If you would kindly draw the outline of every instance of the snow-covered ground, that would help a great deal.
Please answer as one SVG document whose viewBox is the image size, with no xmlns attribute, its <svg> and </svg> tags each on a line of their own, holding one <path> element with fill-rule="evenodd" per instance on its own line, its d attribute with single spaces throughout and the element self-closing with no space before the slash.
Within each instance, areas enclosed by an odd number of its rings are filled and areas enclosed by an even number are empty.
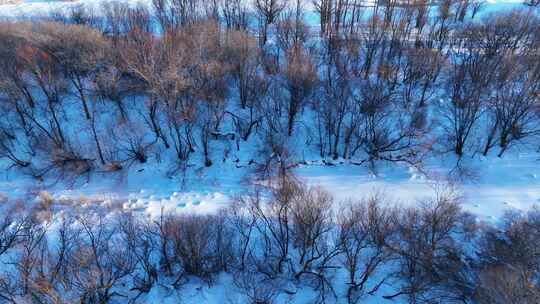
<svg viewBox="0 0 540 304">
<path fill-rule="evenodd" d="M 375 192 L 382 192 L 388 199 L 401 204 L 413 204 L 419 200 L 434 195 L 436 188 L 449 183 L 462 195 L 463 209 L 477 215 L 481 220 L 496 221 L 507 209 L 527 210 L 540 202 L 540 169 L 539 165 L 540 153 L 510 153 L 502 157 L 476 158 L 463 166 L 466 176 L 461 180 L 456 180 L 451 177 L 455 162 L 449 159 L 433 160 L 425 166 L 421 172 L 412 167 L 389 165 L 379 167 L 376 175 L 365 167 L 338 161 L 333 165 L 324 164 L 318 161 L 309 162 L 295 169 L 295 173 L 306 183 L 323 188 L 335 196 L 336 201 L 358 200 Z M 127 173 L 119 175 L 105 175 L 92 177 L 89 182 L 81 181 L 75 184 L 57 183 L 39 183 L 29 178 L 15 175 L 13 171 L 6 171 L 0 181 L 0 196 L 23 197 L 31 197 L 46 189 L 58 201 L 80 200 L 89 201 L 108 207 L 120 208 L 144 213 L 154 217 L 159 215 L 162 209 L 168 211 L 198 213 L 215 212 L 227 206 L 229 202 L 249 188 L 250 166 L 238 168 L 233 164 L 218 164 L 210 168 L 201 168 L 188 176 L 166 177 L 165 169 L 153 164 L 133 166 Z"/>
<path fill-rule="evenodd" d="M 338 199 L 359 198 L 375 191 L 381 192 L 398 202 L 409 203 L 431 196 L 441 184 L 449 183 L 459 191 L 462 196 L 463 208 L 484 220 L 493 221 L 502 215 L 507 209 L 528 210 L 533 206 L 540 203 L 540 168 L 538 168 L 539 154 L 521 154 L 517 153 L 503 158 L 491 158 L 477 159 L 467 166 L 469 177 L 461 181 L 452 181 L 448 174 L 452 171 L 454 163 L 450 160 L 440 162 L 425 166 L 426 175 L 412 168 L 408 169 L 398 167 L 388 168 L 375 176 L 366 172 L 357 167 L 339 166 L 333 168 L 321 167 L 305 167 L 298 170 L 299 176 L 304 176 L 309 183 L 320 185 L 329 191 Z"/>
</svg>

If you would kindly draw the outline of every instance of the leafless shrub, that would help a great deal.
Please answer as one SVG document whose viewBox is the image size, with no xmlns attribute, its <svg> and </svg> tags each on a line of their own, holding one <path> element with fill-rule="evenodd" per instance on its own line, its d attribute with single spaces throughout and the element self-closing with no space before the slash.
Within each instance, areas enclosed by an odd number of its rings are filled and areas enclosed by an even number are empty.
<svg viewBox="0 0 540 304">
<path fill-rule="evenodd" d="M 285 83 L 284 87 L 288 91 L 289 97 L 285 107 L 287 112 L 287 135 L 290 136 L 292 135 L 297 116 L 302 113 L 308 99 L 311 95 L 318 81 L 318 76 L 316 72 L 315 67 L 307 51 L 299 44 L 294 44 L 291 48 L 286 50 L 287 54 L 287 64 L 285 68 L 284 75 Z"/>
<path fill-rule="evenodd" d="M 467 260 L 464 246 L 459 239 L 464 239 L 471 230 L 464 227 L 466 216 L 461 210 L 455 194 L 447 189 L 437 193 L 435 199 L 423 202 L 420 207 L 403 210 L 400 214 L 397 228 L 399 232 L 398 238 L 388 243 L 389 249 L 399 256 L 399 268 L 395 274 L 403 283 L 396 293 L 383 297 L 389 299 L 399 296 L 407 296 L 412 303 L 423 303 L 435 300 L 449 302 L 462 302 L 471 296 L 474 285 L 470 274 L 471 266 Z"/>
<path fill-rule="evenodd" d="M 127 277 L 134 271 L 135 261 L 131 252 L 125 251 L 122 240 L 118 235 L 116 226 L 100 217 L 96 218 L 93 216 L 82 218 L 66 214 L 57 219 L 58 223 L 54 228 L 49 223 L 42 223 L 34 218 L 26 222 L 16 254 L 10 256 L 10 263 L 13 267 L 6 268 L 2 273 L 0 293 L 3 299 L 17 303 L 16 298 L 25 301 L 44 303 L 70 303 L 74 300 L 86 303 L 107 303 L 113 298 L 119 296 L 118 290 L 120 286 L 125 286 Z"/>
<path fill-rule="evenodd" d="M 49 148 L 52 149 L 42 162 L 32 166 L 29 169 L 30 174 L 36 178 L 41 179 L 52 176 L 60 180 L 66 180 L 70 182 L 74 182 L 83 177 L 89 178 L 89 175 L 94 167 L 94 159 L 87 158 L 75 151 L 67 149 L 59 149 Z M 41 145 L 41 148 L 46 149 L 47 145 Z"/>
<path fill-rule="evenodd" d="M 24 235 L 24 231 L 28 224 L 28 219 L 23 215 L 25 214 L 20 214 L 14 210 L 7 209 L 2 217 L 0 224 L 0 255 L 4 254 L 17 245 L 22 239 Z"/>
<path fill-rule="evenodd" d="M 247 197 L 241 197 L 234 201 L 231 207 L 227 209 L 227 222 L 234 236 L 232 240 L 234 253 L 233 254 L 236 258 L 236 265 L 239 271 L 242 272 L 246 270 L 251 266 L 250 261 L 251 250 L 253 249 L 253 243 L 256 236 L 256 229 L 255 225 L 257 221 L 257 217 L 250 211 L 250 206 L 261 200 L 262 193 L 260 191 L 256 191 Z"/>
<path fill-rule="evenodd" d="M 260 125 L 260 114 L 256 112 L 259 108 L 260 99 L 266 94 L 268 82 L 261 71 L 260 63 L 260 51 L 254 38 L 245 32 L 237 31 L 232 31 L 227 34 L 228 38 L 226 46 L 227 48 L 224 55 L 227 62 L 229 62 L 231 75 L 234 80 L 234 85 L 238 92 L 238 98 L 242 109 L 248 108 L 248 113 L 237 113 L 227 112 L 232 116 L 238 132 L 243 140 L 247 141 L 256 126 Z"/>
<path fill-rule="evenodd" d="M 280 293 L 280 287 L 275 285 L 276 283 L 266 278 L 259 273 L 255 271 L 245 269 L 234 273 L 234 284 L 247 299 L 249 304 L 270 304 L 274 303 L 275 299 Z"/>
<path fill-rule="evenodd" d="M 535 303 L 540 300 L 540 294 L 537 289 L 527 281 L 527 275 L 521 271 L 510 266 L 500 265 L 502 266 L 487 266 L 479 272 L 479 278 L 478 283 L 479 287 L 475 295 L 476 303 L 484 304 L 491 303 L 495 304 L 504 303 L 517 303 L 515 304 Z"/>
<path fill-rule="evenodd" d="M 162 268 L 166 274 L 173 276 L 174 280 L 173 285 L 178 286 L 184 282 L 188 276 L 195 276 L 208 282 L 212 282 L 213 276 L 222 271 L 227 270 L 231 259 L 231 242 L 228 230 L 224 223 L 224 219 L 219 216 L 182 215 L 174 216 L 169 216 L 163 215 L 157 224 L 160 242 L 159 246 L 161 259 L 160 263 Z"/>
<path fill-rule="evenodd" d="M 265 45 L 267 41 L 268 37 L 268 32 L 271 25 L 275 23 L 278 19 L 280 15 L 286 7 L 286 1 L 282 0 L 256 0 L 254 4 L 259 26 L 259 31 L 261 35 L 260 40 L 261 45 Z"/>
<path fill-rule="evenodd" d="M 294 157 L 290 150 L 289 144 L 290 144 L 288 136 L 283 132 L 277 118 L 272 113 L 267 115 L 264 116 L 264 120 L 265 126 L 263 130 L 264 133 L 261 135 L 264 140 L 264 144 L 258 152 L 260 156 L 257 159 L 255 173 L 257 177 L 262 180 L 267 180 L 290 175 L 291 168 L 293 168 L 296 164 Z"/>
<path fill-rule="evenodd" d="M 93 217 L 77 217 L 77 220 L 80 224 L 80 236 L 76 243 L 74 252 L 69 262 L 69 266 L 72 272 L 72 286 L 80 302 L 93 302 L 102 303 L 107 302 L 117 296 L 121 296 L 116 289 L 133 273 L 136 263 L 136 259 L 133 253 L 125 250 L 122 240 L 117 233 L 119 228 L 111 222 L 98 215 L 97 218 Z"/>
<path fill-rule="evenodd" d="M 158 262 L 155 257 L 157 252 L 157 240 L 154 227 L 148 220 L 139 218 L 135 215 L 127 214 L 121 218 L 119 225 L 121 238 L 126 246 L 126 250 L 132 253 L 136 261 L 136 265 L 132 277 L 132 281 L 133 287 L 129 290 L 139 292 L 134 298 L 135 301 L 141 295 L 149 292 L 158 280 L 159 276 Z"/>
<path fill-rule="evenodd" d="M 484 231 L 480 244 L 480 263 L 478 271 L 478 282 L 475 297 L 479 303 L 536 303 L 540 298 L 538 279 L 540 275 L 540 264 L 537 244 L 540 240 L 540 212 L 537 208 L 525 214 L 510 213 L 505 216 L 502 230 L 489 227 Z"/>
<path fill-rule="evenodd" d="M 40 260 L 40 254 L 45 250 L 47 226 L 40 223 L 34 220 L 30 219 L 24 227 L 17 254 L 12 258 L 13 267 L 8 269 L 11 273 L 7 271 L 3 274 L 2 283 L 3 287 L 2 291 L 4 299 L 14 299 L 18 297 L 25 297 L 29 298 L 35 289 L 35 282 L 39 280 L 36 274 L 41 265 Z"/>
<path fill-rule="evenodd" d="M 68 303 L 71 297 L 77 296 L 71 293 L 71 287 L 72 279 L 70 275 L 69 259 L 74 254 L 73 250 L 78 237 L 77 231 L 73 227 L 73 218 L 68 216 L 60 219 L 58 229 L 55 233 L 57 234 L 57 238 L 51 237 L 52 232 L 49 225 L 44 225 L 39 222 L 33 222 L 27 231 L 20 255 L 20 258 L 16 259 L 17 267 L 17 271 L 11 275 L 18 278 L 19 282 L 16 286 L 19 290 L 20 296 L 30 301 L 50 303 Z M 58 243 L 52 244 L 48 241 L 54 238 Z"/>
<path fill-rule="evenodd" d="M 152 0 L 152 7 L 154 10 L 158 21 L 163 31 L 174 31 L 180 28 L 191 24 L 203 18 L 204 18 L 205 11 L 204 2 L 199 0 Z"/>
<path fill-rule="evenodd" d="M 54 21 L 63 23 L 67 24 L 84 25 L 97 28 L 101 25 L 100 18 L 96 11 L 91 7 L 80 4 L 78 5 L 72 5 L 69 9 L 61 10 L 55 10 L 50 13 L 49 19 Z"/>
<path fill-rule="evenodd" d="M 240 0 L 223 0 L 221 3 L 221 14 L 224 21 L 225 25 L 229 28 L 237 30 L 245 30 L 248 28 L 250 19 L 250 7 L 246 1 Z"/>
<path fill-rule="evenodd" d="M 116 155 L 120 162 L 124 164 L 127 168 L 135 162 L 142 163 L 146 163 L 148 159 L 150 151 L 154 144 L 154 141 L 146 136 L 145 129 L 131 121 L 126 121 L 115 128 L 111 128 L 111 136 L 116 147 Z"/>
<path fill-rule="evenodd" d="M 348 273 L 348 284 L 347 299 L 348 303 L 356 303 L 367 294 L 374 294 L 389 278 L 390 272 L 384 273 L 393 257 L 393 252 L 385 246 L 397 235 L 396 211 L 390 207 L 382 206 L 383 198 L 379 195 L 375 195 L 359 203 L 353 203 L 343 211 L 339 218 L 339 239 L 342 252 L 341 258 L 343 266 Z"/>
<path fill-rule="evenodd" d="M 242 236 L 242 252 L 245 271 L 254 271 L 270 282 L 286 289 L 282 282 L 290 280 L 298 284 L 312 287 L 318 294 L 318 301 L 324 302 L 329 295 L 336 297 L 331 278 L 334 269 L 338 268 L 336 258 L 340 251 L 338 243 L 334 238 L 333 229 L 332 199 L 328 194 L 318 188 L 308 188 L 289 177 L 280 177 L 272 187 L 270 199 L 266 203 L 258 193 L 240 203 L 245 203 L 249 219 L 241 224 Z"/>
<path fill-rule="evenodd" d="M 293 269 L 295 279 L 302 281 L 307 279 L 309 283 L 319 294 L 319 301 L 323 302 L 327 301 L 327 293 L 335 297 L 336 296 L 331 279 L 332 273 L 338 266 L 336 258 L 343 251 L 336 239 L 334 231 L 333 199 L 328 193 L 317 188 L 307 190 L 298 197 L 293 199 L 292 214 L 292 239 L 294 247 L 298 256 L 297 266 Z"/>
</svg>

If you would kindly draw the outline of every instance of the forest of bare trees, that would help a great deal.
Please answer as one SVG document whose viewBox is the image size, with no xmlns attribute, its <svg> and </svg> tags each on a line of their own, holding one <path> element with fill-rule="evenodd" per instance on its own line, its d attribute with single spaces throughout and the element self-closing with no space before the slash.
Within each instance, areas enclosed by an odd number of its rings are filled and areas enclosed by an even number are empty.
<svg viewBox="0 0 540 304">
<path fill-rule="evenodd" d="M 96 10 L 78 6 L 36 20 L 0 21 L 0 157 L 11 169 L 39 179 L 75 179 L 95 173 L 126 171 L 135 163 L 168 162 L 171 176 L 187 171 L 190 166 L 211 167 L 218 162 L 241 162 L 231 152 L 246 153 L 245 165 L 272 182 L 253 185 L 249 192 L 238 197 L 222 212 L 210 215 L 163 213 L 155 219 L 128 212 L 78 212 L 77 208 L 56 213 L 53 198 L 43 198 L 36 204 L 2 204 L 0 219 L 0 303 L 141 303 L 155 288 L 169 294 L 191 284 L 213 287 L 224 274 L 245 301 L 237 303 L 272 304 L 283 298 L 293 299 L 309 289 L 312 303 L 361 303 L 370 296 L 416 304 L 425 303 L 525 304 L 540 303 L 540 210 L 506 214 L 498 227 L 481 222 L 460 208 L 460 196 L 450 187 L 439 187 L 435 196 L 414 204 L 396 204 L 380 193 L 340 203 L 322 189 L 305 185 L 291 174 L 291 168 L 307 159 L 299 150 L 327 163 L 341 160 L 374 168 L 380 161 L 419 166 L 430 156 L 450 155 L 454 160 L 477 156 L 502 157 L 513 147 L 523 145 L 537 149 L 540 130 L 540 21 L 537 0 L 528 1 L 520 9 L 483 13 L 483 2 L 464 0 L 377 1 L 370 6 L 359 0 L 152 0 L 150 6 L 109 3 Z"/>
<path fill-rule="evenodd" d="M 307 303 L 362 303 L 368 297 L 411 303 L 537 303 L 540 298 L 539 274 L 540 211 L 536 208 L 526 213 L 509 213 L 503 217 L 501 227 L 496 227 L 476 222 L 473 216 L 461 210 L 459 196 L 450 188 L 440 187 L 435 196 L 421 202 L 418 207 L 400 207 L 380 193 L 350 202 L 335 202 L 326 191 L 304 185 L 291 176 L 281 176 L 271 189 L 253 188 L 250 194 L 240 197 L 224 212 L 214 215 L 198 215 L 163 213 L 159 218 L 152 219 L 125 212 L 108 214 L 71 211 L 61 213 L 53 223 L 46 220 L 53 210 L 54 201 L 45 199 L 33 209 L 15 208 L 2 213 L 0 227 L 0 302 L 8 303 L 144 303 L 151 290 L 157 288 L 170 295 L 177 290 L 180 302 L 183 298 L 183 289 L 193 285 L 212 288 L 224 274 L 232 279 L 227 289 L 242 296 L 235 303 L 276 303 L 285 296 L 292 301 L 307 290 L 312 291 Z"/>
<path fill-rule="evenodd" d="M 228 157 L 227 148 L 241 151 L 243 147 L 256 145 L 259 150 L 250 162 L 268 168 L 270 164 L 285 168 L 303 160 L 291 146 L 291 141 L 322 159 L 344 159 L 373 165 L 379 161 L 402 162 L 417 165 L 429 155 L 450 153 L 458 159 L 478 154 L 500 156 L 515 145 L 535 145 L 540 126 L 538 102 L 540 81 L 540 24 L 534 2 L 520 9 L 482 14 L 483 3 L 451 0 L 438 2 L 418 1 L 408 4 L 392 0 L 367 7 L 354 0 L 316 0 L 311 3 L 298 0 L 259 0 L 249 3 L 239 0 L 206 1 L 192 0 L 154 0 L 150 7 L 108 3 L 98 11 L 78 6 L 37 20 L 2 22 L 0 26 L 0 112 L 0 156 L 14 168 L 39 179 L 49 176 L 70 178 L 92 173 L 123 170 L 135 162 L 143 163 L 151 159 L 171 159 L 171 173 L 182 172 L 189 163 L 208 167 Z"/>
</svg>

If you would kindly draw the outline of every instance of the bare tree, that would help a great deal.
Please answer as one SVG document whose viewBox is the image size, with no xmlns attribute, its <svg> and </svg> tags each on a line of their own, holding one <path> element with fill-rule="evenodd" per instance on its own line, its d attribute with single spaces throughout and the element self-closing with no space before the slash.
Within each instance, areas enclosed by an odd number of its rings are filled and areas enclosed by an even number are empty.
<svg viewBox="0 0 540 304">
<path fill-rule="evenodd" d="M 259 303 L 272 304 L 280 293 L 280 286 L 276 286 L 275 282 L 266 279 L 255 271 L 243 270 L 235 274 L 234 279 L 234 284 L 239 290 L 247 299 L 249 303 Z M 257 284 L 253 284 L 253 282 L 257 282 Z"/>
<path fill-rule="evenodd" d="M 260 196 L 255 196 L 244 202 L 248 204 L 247 208 L 251 221 L 243 225 L 243 241 L 248 262 L 246 272 L 253 271 L 259 274 L 262 280 L 273 286 L 281 286 L 284 279 L 311 286 L 318 294 L 317 301 L 326 302 L 328 296 L 337 297 L 331 278 L 333 271 L 337 266 L 337 257 L 341 251 L 338 240 L 335 236 L 332 223 L 334 218 L 331 211 L 332 201 L 329 195 L 319 189 L 309 189 L 287 177 L 282 177 L 277 180 L 277 185 L 272 191 L 272 196 L 266 208 Z"/>
<path fill-rule="evenodd" d="M 130 291 L 138 291 L 137 295 L 132 299 L 136 300 L 141 295 L 150 292 L 159 277 L 158 262 L 155 257 L 157 252 L 157 243 L 156 232 L 153 225 L 148 221 L 131 214 L 126 214 L 121 219 L 119 224 L 122 241 L 126 246 L 126 250 L 132 253 L 136 260 L 132 278 L 133 286 Z"/>
<path fill-rule="evenodd" d="M 487 155 L 488 151 L 496 144 L 500 145 L 499 158 L 514 143 L 527 137 L 537 135 L 540 130 L 538 111 L 538 103 L 536 93 L 539 84 L 537 80 L 528 78 L 528 73 L 522 69 L 516 68 L 520 66 L 513 62 L 508 64 L 513 68 L 512 74 L 507 78 L 500 79 L 501 83 L 498 85 L 488 109 L 491 120 L 490 132 L 482 154 Z"/>
<path fill-rule="evenodd" d="M 535 48 L 530 42 L 534 37 L 534 29 L 539 20 L 530 13 L 511 12 L 504 14 L 491 16 L 476 28 L 483 49 L 489 60 L 493 62 L 491 65 L 496 75 L 492 84 L 493 91 L 487 104 L 488 124 L 488 134 L 483 152 L 486 156 L 491 148 L 498 144 L 500 148 L 498 155 L 501 156 L 511 144 L 525 137 L 533 135 L 537 132 L 536 97 L 534 92 L 538 84 L 537 77 L 534 73 L 528 73 L 531 69 L 528 64 L 527 59 Z M 506 28 L 502 33 L 500 28 Z"/>
<path fill-rule="evenodd" d="M 250 19 L 250 8 L 246 0 L 221 0 L 221 13 L 224 22 L 227 28 L 237 30 L 247 30 L 249 25 Z"/>
<path fill-rule="evenodd" d="M 347 299 L 348 303 L 356 303 L 367 294 L 373 294 L 389 279 L 390 273 L 383 275 L 381 268 L 386 266 L 393 257 L 393 253 L 385 246 L 396 234 L 396 215 L 394 210 L 381 206 L 381 196 L 375 195 L 365 201 L 354 203 L 344 210 L 339 220 L 340 234 L 339 238 L 343 253 L 340 258 L 348 274 L 348 284 Z"/>
<path fill-rule="evenodd" d="M 317 127 L 319 142 L 319 149 L 321 157 L 330 156 L 336 160 L 340 155 L 344 158 L 348 158 L 351 145 L 351 136 L 357 132 L 358 121 L 355 109 L 356 103 L 354 102 L 352 88 L 352 77 L 348 70 L 342 69 L 343 65 L 339 61 L 332 64 L 329 62 L 324 75 L 321 80 L 323 88 L 314 98 L 313 106 L 317 114 Z"/>
<path fill-rule="evenodd" d="M 105 64 L 105 51 L 108 45 L 99 32 L 80 26 L 59 26 L 56 24 L 45 24 L 40 28 L 38 42 L 39 47 L 56 60 L 73 87 L 75 94 L 81 102 L 84 115 L 89 124 L 90 134 L 95 143 L 97 154 L 102 165 L 106 164 L 104 149 L 99 137 L 96 121 L 96 115 L 92 115 L 93 110 L 96 106 L 92 99 L 96 99 L 93 86 L 93 80 L 96 75 L 97 68 Z"/>
<path fill-rule="evenodd" d="M 277 21 L 279 16 L 283 11 L 286 7 L 287 3 L 286 0 L 254 0 L 254 5 L 258 20 L 259 24 L 259 36 L 261 45 L 265 45 L 267 41 L 268 37 L 268 33 L 269 27 Z"/>
<path fill-rule="evenodd" d="M 480 264 L 477 271 L 479 276 L 475 297 L 479 303 L 533 303 L 540 299 L 539 287 L 537 281 L 540 271 L 538 257 L 538 249 L 535 245 L 540 236 L 540 213 L 538 209 L 534 209 L 524 214 L 508 213 L 504 217 L 501 231 L 489 226 L 482 234 L 479 251 L 480 255 Z"/>
<path fill-rule="evenodd" d="M 288 102 L 286 103 L 287 119 L 287 135 L 291 136 L 293 132 L 295 123 L 298 115 L 301 114 L 309 99 L 318 80 L 314 65 L 311 60 L 309 54 L 300 46 L 296 45 L 287 51 L 287 62 L 284 73 L 285 88 L 288 92 Z"/>
<path fill-rule="evenodd" d="M 117 233 L 118 227 L 101 216 L 97 215 L 96 217 L 82 217 L 78 216 L 77 221 L 81 224 L 80 238 L 77 243 L 69 265 L 73 272 L 73 287 L 77 292 L 79 301 L 86 302 L 106 303 L 115 297 L 120 295 L 116 289 L 126 279 L 133 273 L 136 263 L 136 259 L 133 252 L 128 252 L 118 244 L 122 244 L 121 239 Z"/>
<path fill-rule="evenodd" d="M 489 61 L 484 55 L 476 46 L 476 42 L 477 37 L 470 31 L 465 30 L 458 43 L 458 53 L 452 54 L 451 58 L 455 58 L 456 61 L 449 67 L 447 84 L 450 100 L 445 100 L 441 102 L 443 118 L 449 123 L 444 125 L 448 139 L 453 147 L 453 150 L 457 156 L 462 156 L 471 139 L 475 134 L 477 123 L 485 111 L 485 100 L 487 92 L 487 88 L 493 76 Z"/>
<path fill-rule="evenodd" d="M 387 300 L 400 296 L 406 296 L 411 303 L 428 303 L 436 299 L 451 303 L 456 302 L 462 302 L 470 298 L 474 289 L 473 279 L 469 276 L 472 267 L 468 263 L 462 243 L 458 242 L 455 238 L 460 235 L 466 239 L 471 230 L 462 223 L 467 223 L 466 217 L 461 211 L 454 192 L 443 188 L 432 201 L 427 201 L 418 208 L 405 210 L 401 212 L 398 228 L 399 236 L 395 241 L 387 244 L 392 251 L 399 256 L 399 268 L 394 275 L 403 280 L 403 285 L 393 294 L 384 296 Z"/>
<path fill-rule="evenodd" d="M 495 304 L 502 303 L 513 303 L 518 304 L 533 303 L 540 300 L 540 295 L 537 290 L 526 281 L 525 277 L 520 271 L 508 266 L 488 266 L 481 270 L 479 277 L 479 284 L 480 286 L 474 298 L 481 304 L 493 303 Z"/>
<path fill-rule="evenodd" d="M 203 12 L 203 2 L 198 0 L 152 0 L 152 7 L 163 32 L 175 32 L 181 28 L 179 27 L 185 26 L 199 20 Z"/>
</svg>

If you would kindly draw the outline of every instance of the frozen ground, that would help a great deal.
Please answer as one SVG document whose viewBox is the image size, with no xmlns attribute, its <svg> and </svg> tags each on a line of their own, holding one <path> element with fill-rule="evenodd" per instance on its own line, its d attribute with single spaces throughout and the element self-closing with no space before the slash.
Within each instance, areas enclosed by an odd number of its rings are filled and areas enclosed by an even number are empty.
<svg viewBox="0 0 540 304">
<path fill-rule="evenodd" d="M 523 154 L 517 153 L 503 158 L 493 157 L 489 158 L 477 159 L 465 165 L 468 177 L 462 181 L 449 181 L 448 175 L 453 169 L 454 162 L 450 160 L 433 162 L 425 168 L 426 174 L 421 173 L 416 170 L 399 167 L 387 168 L 375 176 L 357 167 L 339 166 L 333 168 L 323 167 L 305 167 L 298 170 L 299 175 L 305 177 L 309 183 L 320 185 L 334 194 L 336 198 L 342 200 L 361 197 L 375 191 L 381 191 L 387 196 L 401 203 L 413 203 L 435 193 L 441 184 L 450 183 L 461 193 L 464 209 L 476 215 L 481 219 L 494 221 L 508 209 L 527 210 L 536 204 L 540 203 L 540 171 L 538 167 L 538 154 Z"/>
<path fill-rule="evenodd" d="M 539 153 L 513 153 L 503 157 L 477 158 L 464 165 L 467 177 L 463 180 L 449 182 L 449 174 L 452 170 L 454 162 L 450 160 L 433 160 L 420 172 L 410 167 L 392 165 L 379 167 L 376 176 L 364 166 L 337 162 L 333 165 L 326 165 L 316 161 L 298 167 L 295 171 L 301 179 L 310 184 L 320 186 L 333 194 L 337 201 L 360 199 L 374 192 L 382 192 L 391 200 L 401 204 L 413 204 L 422 199 L 433 194 L 441 184 L 451 183 L 463 195 L 463 208 L 477 215 L 481 220 L 494 221 L 509 209 L 526 210 L 540 202 L 540 169 L 538 165 Z M 129 172 L 121 175 L 102 175 L 92 177 L 89 182 L 80 181 L 75 184 L 62 183 L 37 183 L 29 178 L 18 176 L 12 171 L 6 171 L 0 181 L 0 196 L 31 197 L 43 190 L 47 190 L 58 200 L 64 201 L 81 199 L 103 205 L 146 213 L 150 216 L 158 216 L 162 210 L 180 212 L 214 212 L 226 206 L 232 199 L 246 190 L 251 171 L 249 165 L 238 169 L 236 164 L 221 163 L 209 169 L 193 169 L 187 177 L 177 176 L 173 178 L 166 177 L 166 169 L 155 165 L 140 165 L 132 167 Z"/>
</svg>

